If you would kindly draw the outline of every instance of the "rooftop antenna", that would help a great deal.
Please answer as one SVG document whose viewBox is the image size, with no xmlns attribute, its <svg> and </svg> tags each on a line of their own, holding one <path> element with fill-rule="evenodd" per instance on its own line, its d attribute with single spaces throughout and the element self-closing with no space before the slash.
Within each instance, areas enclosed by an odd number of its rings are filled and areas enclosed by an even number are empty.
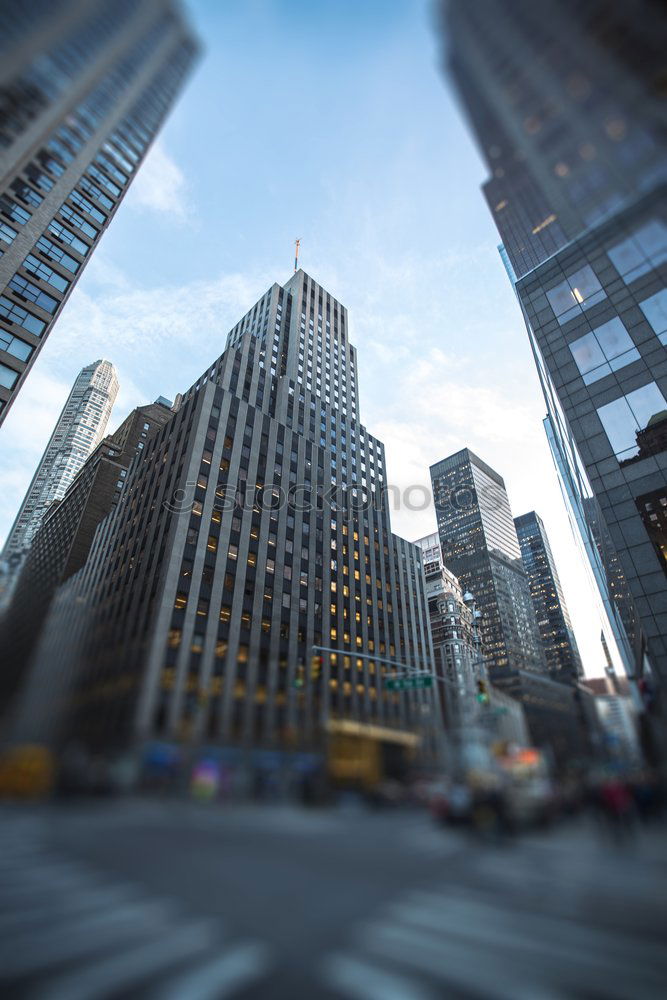
<svg viewBox="0 0 667 1000">
<path fill-rule="evenodd" d="M 300 244 L 301 240 L 297 238 L 295 241 L 295 248 L 294 269 L 295 274 L 298 267 L 298 259 Z"/>
</svg>

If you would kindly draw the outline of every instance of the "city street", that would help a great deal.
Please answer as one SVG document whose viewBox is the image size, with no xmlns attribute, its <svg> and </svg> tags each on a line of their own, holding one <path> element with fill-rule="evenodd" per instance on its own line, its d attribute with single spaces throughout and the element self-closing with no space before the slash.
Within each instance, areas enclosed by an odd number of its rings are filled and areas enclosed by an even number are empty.
<svg viewBox="0 0 667 1000">
<path fill-rule="evenodd" d="M 4 996 L 60 1000 L 108 997 L 294 999 L 347 997 L 365 1000 L 433 1000 L 444 997 L 550 1000 L 571 997 L 629 1000 L 664 996 L 667 979 L 665 879 L 667 859 L 663 828 L 655 828 L 620 846 L 607 842 L 588 820 L 577 820 L 550 833 L 533 833 L 504 845 L 477 844 L 462 833 L 436 828 L 424 812 L 389 810 L 370 813 L 360 807 L 305 811 L 289 806 L 229 806 L 146 800 L 103 800 L 69 805 L 3 809 L 0 837 L 0 923 Z"/>
</svg>

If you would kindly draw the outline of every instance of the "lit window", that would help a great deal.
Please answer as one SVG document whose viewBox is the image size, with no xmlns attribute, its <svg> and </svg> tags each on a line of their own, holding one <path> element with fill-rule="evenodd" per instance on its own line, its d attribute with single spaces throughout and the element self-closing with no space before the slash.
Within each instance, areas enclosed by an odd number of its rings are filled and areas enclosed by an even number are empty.
<svg viewBox="0 0 667 1000">
<path fill-rule="evenodd" d="M 174 607 L 176 609 L 181 609 L 186 607 L 187 603 L 187 594 L 179 592 L 176 596 Z"/>
<path fill-rule="evenodd" d="M 572 354 L 585 384 L 590 384 L 632 362 L 640 359 L 640 355 L 622 322 L 618 317 L 614 318 L 569 345 Z"/>
<path fill-rule="evenodd" d="M 586 265 L 545 293 L 560 324 L 567 322 L 582 311 L 605 299 L 606 295 L 590 265 Z"/>
</svg>

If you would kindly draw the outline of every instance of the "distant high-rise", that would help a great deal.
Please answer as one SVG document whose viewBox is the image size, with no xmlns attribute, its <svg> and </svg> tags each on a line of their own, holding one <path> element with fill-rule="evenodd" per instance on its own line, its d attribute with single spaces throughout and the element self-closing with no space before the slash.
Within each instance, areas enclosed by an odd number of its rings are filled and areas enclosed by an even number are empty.
<svg viewBox="0 0 667 1000">
<path fill-rule="evenodd" d="M 197 48 L 172 0 L 88 0 L 51 3 L 4 5 L 0 13 L 0 425 L 64 304 L 123 197 L 180 88 Z"/>
<path fill-rule="evenodd" d="M 435 671 L 446 683 L 442 695 L 447 709 L 448 719 L 454 727 L 472 723 L 476 702 L 477 682 L 486 680 L 478 623 L 478 614 L 472 593 L 465 593 L 459 581 L 443 563 L 439 535 L 435 533 L 416 540 L 415 544 L 421 548 L 426 582 L 426 590 L 433 643 Z"/>
<path fill-rule="evenodd" d="M 104 436 L 109 418 L 118 392 L 119 384 L 114 366 L 107 360 L 98 360 L 82 369 L 77 377 L 19 510 L 3 549 L 2 558 L 9 566 L 20 559 L 29 547 L 48 509 L 53 502 L 61 500 L 84 464 Z"/>
<path fill-rule="evenodd" d="M 526 573 L 521 560 L 521 554 L 503 478 L 467 448 L 433 465 L 430 470 L 443 560 L 446 566 L 456 575 L 464 589 L 474 593 L 481 615 L 480 624 L 483 650 L 491 681 L 500 686 L 514 688 L 518 670 L 547 671 Z"/>
<path fill-rule="evenodd" d="M 502 253 L 524 315 L 548 410 L 545 426 L 572 518 L 578 528 L 628 676 L 655 690 L 667 691 L 667 487 L 667 117 L 664 99 L 667 74 L 667 11 L 649 0 L 615 3 L 610 0 L 480 0 L 452 0 L 445 4 L 449 69 L 491 174 L 484 191 L 503 242 Z M 664 694 L 655 698 L 650 711 L 667 716 Z"/>
<path fill-rule="evenodd" d="M 173 415 L 169 402 L 161 397 L 154 403 L 136 408 L 114 433 L 103 438 L 68 485 L 63 497 L 50 504 L 23 560 L 12 575 L 11 602 L 0 620 L 0 645 L 2 649 L 3 669 L 0 679 L 0 703 L 6 708 L 28 672 L 29 663 L 56 588 L 74 574 L 85 564 L 98 525 L 123 498 L 129 468 L 133 461 L 140 460 L 148 443 Z M 46 668 L 48 679 L 31 677 L 32 703 L 38 702 L 49 717 L 54 717 L 54 691 L 59 681 L 48 663 Z"/>
<path fill-rule="evenodd" d="M 554 679 L 576 681 L 583 675 L 582 663 L 548 537 L 543 522 L 536 512 L 532 511 L 514 519 L 524 566 L 528 575 L 532 599 L 549 672 Z"/>
</svg>

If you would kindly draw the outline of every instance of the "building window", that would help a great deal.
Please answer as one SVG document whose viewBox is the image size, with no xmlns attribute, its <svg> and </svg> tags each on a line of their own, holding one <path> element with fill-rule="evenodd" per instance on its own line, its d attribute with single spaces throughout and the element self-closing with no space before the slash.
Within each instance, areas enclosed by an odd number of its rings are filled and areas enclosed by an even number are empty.
<svg viewBox="0 0 667 1000">
<path fill-rule="evenodd" d="M 20 326 L 29 332 L 37 336 L 41 336 L 46 324 L 41 320 L 26 311 L 3 296 L 0 296 L 0 315 L 16 325 Z"/>
<path fill-rule="evenodd" d="M 568 345 L 585 384 L 590 384 L 632 362 L 640 359 L 640 355 L 619 317 L 616 317 Z"/>
<path fill-rule="evenodd" d="M 640 302 L 639 305 L 647 320 L 657 335 L 663 345 L 667 345 L 667 288 L 664 288 L 652 296 Z"/>
<path fill-rule="evenodd" d="M 182 609 L 186 607 L 188 595 L 180 591 L 176 596 L 174 607 L 176 609 Z"/>
<path fill-rule="evenodd" d="M 632 392 L 597 409 L 597 411 L 611 445 L 620 464 L 640 459 L 667 449 L 667 401 L 654 381 Z"/>
<path fill-rule="evenodd" d="M 637 497 L 635 502 L 650 539 L 654 545 L 663 569 L 667 574 L 667 490 L 663 489 Z"/>
<path fill-rule="evenodd" d="M 607 296 L 590 265 L 586 265 L 545 293 L 560 324 L 564 324 L 582 311 L 603 300 Z"/>
<path fill-rule="evenodd" d="M 32 283 L 28 281 L 19 274 L 16 274 L 10 279 L 9 286 L 19 297 L 32 302 L 52 314 L 56 311 L 58 304 L 56 299 L 42 291 Z"/>
<path fill-rule="evenodd" d="M 26 361 L 32 352 L 33 348 L 24 341 L 19 338 L 13 336 L 0 327 L 0 348 L 10 354 L 22 361 Z"/>
<path fill-rule="evenodd" d="M 634 232 L 632 236 L 611 247 L 607 251 L 609 257 L 619 273 L 629 283 L 667 260 L 667 226 L 660 220 L 652 220 Z"/>
<path fill-rule="evenodd" d="M 29 254 L 23 262 L 23 267 L 42 280 L 52 285 L 53 287 L 62 292 L 66 291 L 69 286 L 69 281 L 60 275 L 33 255 Z"/>
<path fill-rule="evenodd" d="M 18 378 L 18 373 L 4 364 L 0 363 L 0 386 L 10 389 L 12 389 Z"/>
</svg>

